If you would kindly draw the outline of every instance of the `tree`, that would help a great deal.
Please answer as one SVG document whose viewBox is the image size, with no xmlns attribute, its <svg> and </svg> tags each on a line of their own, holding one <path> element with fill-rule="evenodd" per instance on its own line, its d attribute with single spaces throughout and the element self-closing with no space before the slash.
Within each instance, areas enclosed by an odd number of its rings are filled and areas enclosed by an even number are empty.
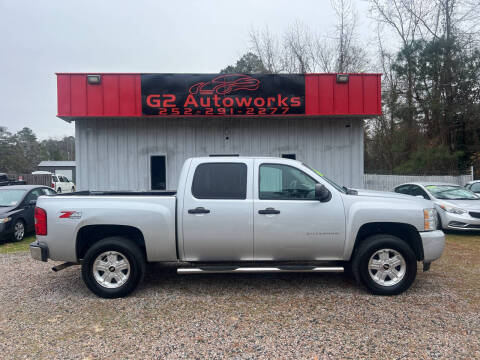
<svg viewBox="0 0 480 360">
<path fill-rule="evenodd" d="M 386 162 L 395 171 L 419 172 L 427 170 L 433 172 L 437 169 L 463 170 L 474 161 L 479 161 L 480 135 L 480 122 L 478 110 L 480 105 L 480 53 L 478 41 L 473 34 L 478 34 L 478 10 L 471 16 L 472 4 L 480 5 L 479 0 L 370 0 L 372 15 L 377 19 L 379 29 L 386 26 L 393 30 L 401 41 L 401 46 L 395 56 L 391 56 L 379 36 L 379 50 L 384 75 L 383 92 L 383 102 L 384 116 L 369 122 L 366 144 L 367 167 L 384 167 Z M 379 144 L 385 144 L 391 160 L 380 162 Z"/>
<path fill-rule="evenodd" d="M 75 140 L 72 136 L 64 138 L 60 140 L 50 139 L 39 142 L 31 129 L 25 128 L 14 134 L 10 133 L 6 128 L 2 127 L 0 130 L 0 172 L 13 173 L 29 173 L 35 170 L 42 160 L 75 160 Z"/>
<path fill-rule="evenodd" d="M 358 41 L 356 36 L 357 18 L 357 14 L 352 4 L 351 0 L 331 0 L 331 4 L 336 16 L 337 22 L 334 40 L 335 56 L 335 71 L 341 73 L 359 71 L 363 71 L 367 64 L 366 61 L 367 57 L 365 52 L 362 47 L 358 45 Z"/>
<path fill-rule="evenodd" d="M 252 73 L 250 74 L 259 73 L 267 73 L 268 71 L 264 66 L 261 60 L 258 56 L 251 52 L 247 52 L 238 60 L 234 66 L 230 65 L 220 71 L 220 73 Z"/>
<path fill-rule="evenodd" d="M 337 19 L 337 24 L 333 35 L 319 36 L 307 26 L 298 21 L 286 29 L 282 36 L 274 36 L 267 27 L 262 31 L 253 29 L 250 34 L 251 51 L 260 59 L 269 73 L 302 73 L 322 71 L 331 72 L 364 72 L 369 66 L 369 62 L 365 47 L 361 45 L 356 36 L 357 16 L 351 0 L 330 0 Z"/>
</svg>

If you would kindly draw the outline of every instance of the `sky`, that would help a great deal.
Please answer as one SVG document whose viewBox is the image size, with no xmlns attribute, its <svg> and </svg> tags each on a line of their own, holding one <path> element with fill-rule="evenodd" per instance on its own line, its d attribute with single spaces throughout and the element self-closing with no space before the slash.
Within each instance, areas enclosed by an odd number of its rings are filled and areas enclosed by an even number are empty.
<svg viewBox="0 0 480 360">
<path fill-rule="evenodd" d="M 66 135 L 74 135 L 74 126 L 56 117 L 56 72 L 217 72 L 228 65 L 235 64 L 236 60 L 249 49 L 249 32 L 253 29 L 268 27 L 273 34 L 281 34 L 297 20 L 320 34 L 332 34 L 335 23 L 335 17 L 329 0 L 222 0 L 176 0 L 172 1 L 156 0 L 75 0 L 0 0 L 0 126 L 6 126 L 11 133 L 30 126 L 40 139 L 60 138 Z M 359 18 L 358 35 L 364 40 L 370 38 L 373 30 L 372 22 L 368 18 L 368 4 L 362 0 L 355 0 L 354 4 Z"/>
</svg>

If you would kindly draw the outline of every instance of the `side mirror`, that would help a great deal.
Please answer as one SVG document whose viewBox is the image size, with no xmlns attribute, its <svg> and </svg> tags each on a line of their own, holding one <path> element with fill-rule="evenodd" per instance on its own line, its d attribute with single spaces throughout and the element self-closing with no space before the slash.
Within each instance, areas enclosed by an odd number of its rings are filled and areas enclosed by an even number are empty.
<svg viewBox="0 0 480 360">
<path fill-rule="evenodd" d="M 29 203 L 29 205 L 36 205 L 37 201 L 38 200 L 30 200 Z"/>
<path fill-rule="evenodd" d="M 329 190 L 322 184 L 318 184 L 318 182 L 315 186 L 315 199 L 321 202 L 328 202 L 331 198 L 331 194 Z"/>
</svg>

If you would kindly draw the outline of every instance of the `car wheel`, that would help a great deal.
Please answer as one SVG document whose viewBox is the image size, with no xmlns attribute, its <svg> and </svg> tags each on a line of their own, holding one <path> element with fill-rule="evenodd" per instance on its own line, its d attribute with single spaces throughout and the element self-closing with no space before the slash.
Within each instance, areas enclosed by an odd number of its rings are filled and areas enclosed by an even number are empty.
<svg viewBox="0 0 480 360">
<path fill-rule="evenodd" d="M 23 240 L 25 235 L 25 225 L 24 221 L 19 219 L 14 223 L 13 230 L 13 241 L 18 242 Z"/>
<path fill-rule="evenodd" d="M 57 193 L 62 193 L 62 192 L 61 188 L 58 188 L 57 191 Z"/>
<path fill-rule="evenodd" d="M 415 254 L 406 242 L 395 236 L 383 234 L 370 237 L 364 240 L 360 245 L 355 252 L 352 264 L 352 270 L 356 279 L 361 283 L 372 293 L 378 295 L 394 295 L 402 293 L 410 287 L 416 278 L 417 270 L 417 262 Z"/>
<path fill-rule="evenodd" d="M 143 278 L 145 271 L 145 259 L 143 254 L 139 247 L 129 239 L 117 237 L 110 237 L 101 240 L 93 245 L 87 252 L 82 264 L 82 277 L 87 287 L 98 296 L 105 298 L 114 298 L 125 297 L 134 291 Z"/>
</svg>

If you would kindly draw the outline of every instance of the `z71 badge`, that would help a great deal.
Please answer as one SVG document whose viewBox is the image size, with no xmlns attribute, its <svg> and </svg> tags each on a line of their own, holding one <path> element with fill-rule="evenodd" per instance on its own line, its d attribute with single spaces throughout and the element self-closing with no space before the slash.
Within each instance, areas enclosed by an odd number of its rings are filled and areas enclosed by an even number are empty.
<svg viewBox="0 0 480 360">
<path fill-rule="evenodd" d="M 82 214 L 81 212 L 75 211 L 60 211 L 60 213 L 59 218 L 72 219 L 77 219 L 81 218 Z"/>
</svg>

